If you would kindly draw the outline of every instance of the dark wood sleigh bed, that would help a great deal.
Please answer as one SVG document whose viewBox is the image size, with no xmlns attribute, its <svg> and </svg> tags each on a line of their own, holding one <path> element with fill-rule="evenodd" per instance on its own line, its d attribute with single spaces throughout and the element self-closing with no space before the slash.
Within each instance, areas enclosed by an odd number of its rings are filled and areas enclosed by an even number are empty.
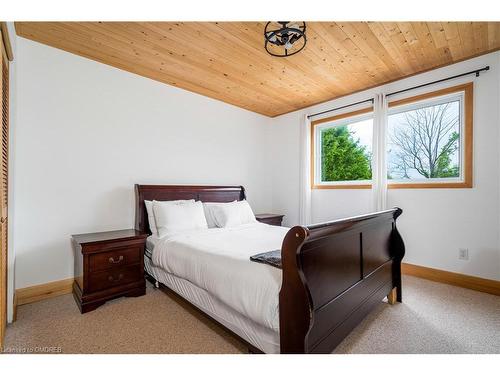
<svg viewBox="0 0 500 375">
<path fill-rule="evenodd" d="M 404 255 L 404 244 L 396 226 L 396 220 L 402 211 L 399 207 L 385 211 L 308 226 L 296 226 L 290 229 L 284 239 L 281 250 L 282 264 L 282 285 L 279 297 L 280 353 L 330 353 L 386 295 L 390 304 L 402 301 L 401 276 L 401 262 Z M 144 200 L 166 200 L 193 199 L 205 202 L 228 202 L 245 199 L 245 189 L 241 186 L 191 186 L 169 185 L 135 185 L 136 206 L 135 229 L 149 233 L 149 225 Z"/>
</svg>

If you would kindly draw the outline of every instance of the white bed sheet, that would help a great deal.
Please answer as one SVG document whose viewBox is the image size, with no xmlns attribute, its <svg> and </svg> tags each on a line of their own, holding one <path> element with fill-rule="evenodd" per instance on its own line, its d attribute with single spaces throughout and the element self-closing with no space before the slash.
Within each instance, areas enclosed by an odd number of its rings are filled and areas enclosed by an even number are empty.
<svg viewBox="0 0 500 375">
<path fill-rule="evenodd" d="M 154 248 L 157 243 L 158 243 L 159 239 L 158 237 L 154 235 L 151 235 L 147 237 L 146 242 L 146 249 L 152 254 Z"/>
<path fill-rule="evenodd" d="M 279 329 L 279 293 L 281 286 L 282 278 L 281 269 L 249 261 L 249 257 L 258 253 L 280 249 L 288 228 L 275 226 L 259 223 L 251 223 L 232 228 L 217 228 L 186 232 L 160 239 L 156 242 L 152 254 L 152 264 L 177 277 L 186 280 L 207 292 L 235 311 L 254 322 L 277 333 Z"/>
<path fill-rule="evenodd" d="M 152 264 L 150 259 L 145 256 L 145 267 L 147 272 L 157 280 L 184 298 L 198 308 L 251 344 L 265 353 L 272 354 L 280 353 L 280 348 L 279 333 L 254 322 L 223 303 L 209 293 L 186 280 L 179 278 Z"/>
</svg>

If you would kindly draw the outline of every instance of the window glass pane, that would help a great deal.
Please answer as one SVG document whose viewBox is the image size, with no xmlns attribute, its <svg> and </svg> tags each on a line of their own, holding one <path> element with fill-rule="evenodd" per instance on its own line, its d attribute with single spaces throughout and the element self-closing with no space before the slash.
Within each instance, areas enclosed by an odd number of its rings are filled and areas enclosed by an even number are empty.
<svg viewBox="0 0 500 375">
<path fill-rule="evenodd" d="M 456 179 L 460 177 L 461 152 L 460 99 L 455 97 L 446 102 L 441 101 L 421 107 L 411 106 L 407 111 L 399 111 L 388 116 L 388 143 L 387 147 L 388 179 L 397 180 Z"/>
<path fill-rule="evenodd" d="M 320 130 L 319 139 L 321 143 L 320 152 L 321 182 L 350 181 L 371 180 L 372 176 L 371 160 L 372 154 L 373 119 L 363 119 L 353 120 L 331 127 L 325 127 Z"/>
</svg>

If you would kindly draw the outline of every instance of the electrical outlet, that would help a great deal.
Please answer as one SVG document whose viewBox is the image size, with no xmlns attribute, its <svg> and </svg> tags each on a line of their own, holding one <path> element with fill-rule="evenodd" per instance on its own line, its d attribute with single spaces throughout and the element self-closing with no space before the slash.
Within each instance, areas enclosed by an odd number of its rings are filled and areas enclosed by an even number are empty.
<svg viewBox="0 0 500 375">
<path fill-rule="evenodd" d="M 467 248 L 459 248 L 459 259 L 462 260 L 469 260 L 469 253 Z"/>
</svg>

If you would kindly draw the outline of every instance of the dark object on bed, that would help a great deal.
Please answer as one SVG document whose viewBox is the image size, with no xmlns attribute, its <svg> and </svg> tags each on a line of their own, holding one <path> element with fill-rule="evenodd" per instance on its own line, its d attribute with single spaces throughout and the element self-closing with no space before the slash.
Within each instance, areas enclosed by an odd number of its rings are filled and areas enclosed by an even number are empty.
<svg viewBox="0 0 500 375">
<path fill-rule="evenodd" d="M 381 212 L 309 226 L 297 226 L 290 229 L 284 239 L 281 251 L 283 280 L 279 298 L 280 326 L 280 353 L 330 353 L 386 295 L 390 303 L 402 300 L 401 285 L 401 261 L 404 255 L 404 243 L 396 227 L 396 220 L 402 213 L 401 209 L 396 208 Z M 200 186 L 136 185 L 136 229 L 142 232 L 149 232 L 149 228 L 144 200 L 161 200 L 194 199 L 203 201 L 228 202 L 245 199 L 244 187 L 238 186 Z"/>
<path fill-rule="evenodd" d="M 250 257 L 250 260 L 256 262 L 266 264 L 280 269 L 282 268 L 281 255 L 281 250 L 273 250 L 275 251 L 271 251 L 258 254 L 255 255 Z"/>
</svg>

